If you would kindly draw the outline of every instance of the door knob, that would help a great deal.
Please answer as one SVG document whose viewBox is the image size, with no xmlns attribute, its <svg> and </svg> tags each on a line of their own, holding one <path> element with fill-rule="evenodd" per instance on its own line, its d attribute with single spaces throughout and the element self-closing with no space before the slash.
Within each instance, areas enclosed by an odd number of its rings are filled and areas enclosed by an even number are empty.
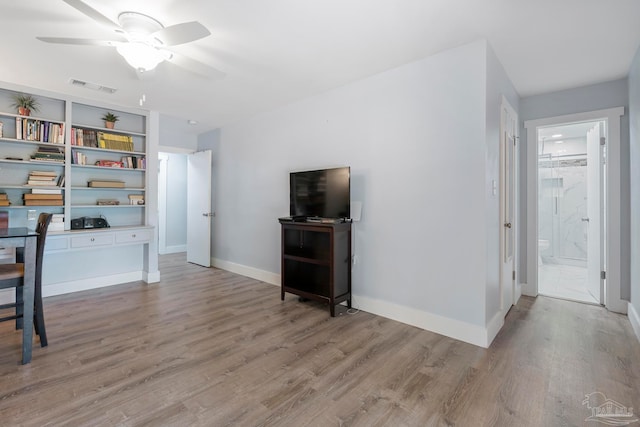
<svg viewBox="0 0 640 427">
<path fill-rule="evenodd" d="M 512 228 L 512 224 L 509 222 L 507 223 L 505 223 L 504 226 L 506 228 L 512 229 L 510 228 Z"/>
</svg>

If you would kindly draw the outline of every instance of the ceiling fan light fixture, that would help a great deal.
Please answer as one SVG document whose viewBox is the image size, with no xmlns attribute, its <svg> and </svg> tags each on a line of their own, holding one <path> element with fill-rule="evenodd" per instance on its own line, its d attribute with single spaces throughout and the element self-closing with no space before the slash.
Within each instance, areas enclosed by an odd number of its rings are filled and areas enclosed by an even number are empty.
<svg viewBox="0 0 640 427">
<path fill-rule="evenodd" d="M 152 70 L 160 63 L 165 60 L 169 59 L 165 52 L 141 42 L 122 43 L 116 47 L 117 52 L 125 59 L 128 64 L 138 71 L 148 71 Z"/>
</svg>

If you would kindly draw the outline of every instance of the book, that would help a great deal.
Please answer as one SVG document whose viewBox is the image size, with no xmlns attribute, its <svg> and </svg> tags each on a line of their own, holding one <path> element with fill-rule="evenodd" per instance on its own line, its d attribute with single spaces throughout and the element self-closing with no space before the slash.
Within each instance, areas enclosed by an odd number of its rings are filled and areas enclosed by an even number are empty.
<svg viewBox="0 0 640 427">
<path fill-rule="evenodd" d="M 62 189 L 58 188 L 47 189 L 41 188 L 35 188 L 31 190 L 31 194 L 62 194 Z"/>
<path fill-rule="evenodd" d="M 8 195 L 5 193 L 0 193 L 0 200 L 8 200 Z"/>
<path fill-rule="evenodd" d="M 51 176 L 56 177 L 57 175 L 57 173 L 52 171 L 44 171 L 34 170 L 29 172 L 30 175 L 47 176 Z"/>
<path fill-rule="evenodd" d="M 122 168 L 124 164 L 120 161 L 106 160 L 99 160 L 95 162 L 95 166 L 107 167 L 118 168 Z"/>
<path fill-rule="evenodd" d="M 38 199 L 31 199 L 29 200 L 24 200 L 24 205 L 27 206 L 62 206 L 64 201 L 60 200 Z"/>
<path fill-rule="evenodd" d="M 98 199 L 97 201 L 97 205 L 119 205 L 120 203 L 118 200 L 114 199 Z"/>
<path fill-rule="evenodd" d="M 92 181 L 88 181 L 88 187 L 109 188 L 124 188 L 126 184 L 122 181 L 97 180 L 90 180 Z"/>
<path fill-rule="evenodd" d="M 54 181 L 45 181 L 33 180 L 29 179 L 27 182 L 27 185 L 38 186 L 57 186 L 57 183 Z"/>
<path fill-rule="evenodd" d="M 10 204 L 9 200 L 3 200 L 5 199 L 1 200 L 0 201 L 0 206 L 10 206 Z"/>
<path fill-rule="evenodd" d="M 27 193 L 22 196 L 26 200 L 38 199 L 43 200 L 62 200 L 63 198 L 62 194 L 32 194 Z"/>
</svg>

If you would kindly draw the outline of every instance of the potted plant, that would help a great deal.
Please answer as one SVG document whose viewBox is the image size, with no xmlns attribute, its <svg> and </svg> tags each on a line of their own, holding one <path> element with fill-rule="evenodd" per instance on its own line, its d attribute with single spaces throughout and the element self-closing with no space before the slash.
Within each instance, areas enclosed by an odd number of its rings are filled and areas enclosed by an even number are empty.
<svg viewBox="0 0 640 427">
<path fill-rule="evenodd" d="M 115 125 L 115 121 L 116 123 L 119 119 L 119 116 L 118 116 L 111 112 L 108 112 L 103 115 L 102 119 L 103 119 L 105 123 L 105 127 L 109 129 L 113 129 Z"/>
<path fill-rule="evenodd" d="M 36 99 L 32 95 L 24 94 L 17 94 L 13 96 L 14 103 L 13 106 L 18 109 L 18 114 L 25 116 L 29 116 L 31 111 L 37 112 L 39 109 L 39 105 Z"/>
</svg>

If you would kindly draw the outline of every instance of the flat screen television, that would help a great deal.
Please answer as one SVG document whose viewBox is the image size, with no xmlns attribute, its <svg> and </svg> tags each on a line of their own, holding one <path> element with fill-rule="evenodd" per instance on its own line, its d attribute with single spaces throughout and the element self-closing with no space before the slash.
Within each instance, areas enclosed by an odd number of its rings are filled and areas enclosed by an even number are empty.
<svg viewBox="0 0 640 427">
<path fill-rule="evenodd" d="M 341 167 L 328 169 L 294 172 L 290 172 L 290 217 L 304 217 L 309 218 L 313 217 L 328 218 L 349 218 L 350 214 L 350 167 Z"/>
</svg>

